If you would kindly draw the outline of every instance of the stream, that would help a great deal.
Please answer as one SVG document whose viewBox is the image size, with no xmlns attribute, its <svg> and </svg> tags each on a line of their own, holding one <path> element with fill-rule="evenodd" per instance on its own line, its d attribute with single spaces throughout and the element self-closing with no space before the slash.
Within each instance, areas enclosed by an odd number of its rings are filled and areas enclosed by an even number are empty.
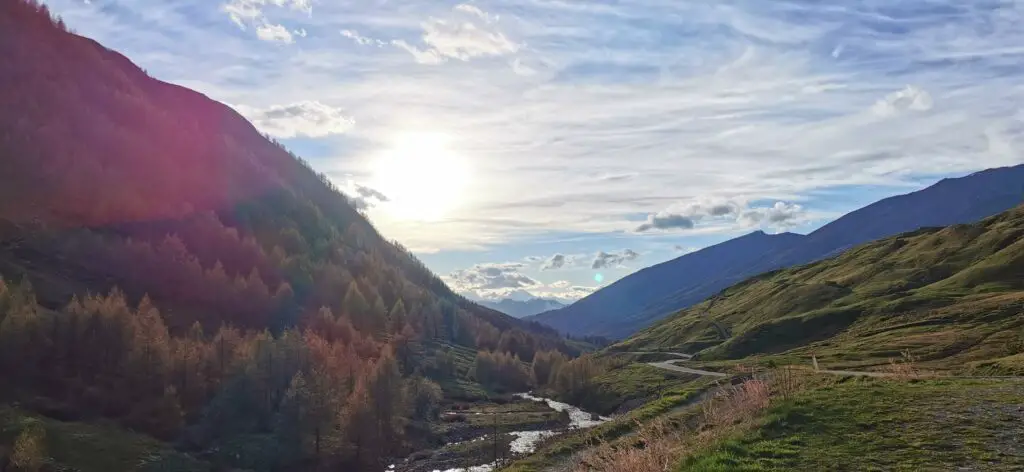
<svg viewBox="0 0 1024 472">
<path fill-rule="evenodd" d="M 518 393 L 516 397 L 536 402 L 545 402 L 549 408 L 558 412 L 567 412 L 570 420 L 568 430 L 591 428 L 610 420 L 610 418 L 596 416 L 577 407 L 569 404 L 549 399 L 534 396 L 529 393 Z M 510 433 L 514 438 L 510 445 L 511 451 L 517 455 L 533 453 L 539 442 L 546 438 L 565 432 L 565 430 L 535 430 L 531 431 L 519 431 Z M 488 463 L 466 468 L 455 468 L 443 470 L 437 469 L 432 472 L 492 472 L 496 465 Z M 485 435 L 474 440 L 482 440 L 491 436 Z"/>
</svg>

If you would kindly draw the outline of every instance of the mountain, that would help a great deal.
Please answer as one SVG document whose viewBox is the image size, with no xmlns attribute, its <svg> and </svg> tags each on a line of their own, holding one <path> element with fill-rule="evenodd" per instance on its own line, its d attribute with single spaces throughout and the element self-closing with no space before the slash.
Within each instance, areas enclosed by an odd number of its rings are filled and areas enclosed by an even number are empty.
<svg viewBox="0 0 1024 472">
<path fill-rule="evenodd" d="M 1008 209 L 1024 201 L 1024 165 L 983 171 L 965 177 L 943 180 L 923 190 L 882 200 L 846 215 L 808 235 L 785 234 L 772 236 L 756 233 L 725 242 L 634 273 L 565 308 L 544 313 L 528 318 L 576 335 L 598 335 L 621 339 L 680 309 L 693 305 L 746 278 L 777 269 L 811 262 L 840 252 L 858 244 L 916 229 L 974 222 Z"/>
<path fill-rule="evenodd" d="M 787 354 L 809 358 L 811 354 L 832 365 L 861 367 L 885 364 L 905 350 L 913 351 L 919 362 L 967 367 L 1018 369 L 1022 366 L 1019 353 L 1024 347 L 1022 308 L 1024 304 L 1024 205 L 974 224 L 923 229 L 859 246 L 834 257 L 814 263 L 760 275 L 724 290 L 719 296 L 668 317 L 614 348 L 626 350 L 668 349 L 697 353 L 704 359 L 736 359 L 759 354 Z"/>
<path fill-rule="evenodd" d="M 503 299 L 499 301 L 484 301 L 478 302 L 484 306 L 490 308 L 516 318 L 522 318 L 548 311 L 562 308 L 567 306 L 556 300 L 545 299 L 541 298 L 534 298 L 525 301 L 510 299 Z"/>
<path fill-rule="evenodd" d="M 155 80 L 123 56 L 68 30 L 35 0 L 5 0 L 0 3 L 0 279 L 0 377 L 4 381 L 1 409 L 9 402 L 56 419 L 113 424 L 172 443 L 210 463 L 209 468 L 157 463 L 153 456 L 144 467 L 165 470 L 311 470 L 382 471 L 388 459 L 441 439 L 433 433 L 442 395 L 478 398 L 487 389 L 524 391 L 530 377 L 518 359 L 529 362 L 537 352 L 553 350 L 576 355 L 554 330 L 512 318 L 459 297 L 402 246 L 388 242 L 325 177 L 256 129 L 233 109 L 185 88 Z M 0 424 L 11 441 L 23 425 Z M 503 375 L 486 377 L 489 368 L 502 369 Z"/>
<path fill-rule="evenodd" d="M 3 239 L 0 273 L 10 278 L 29 276 L 44 305 L 59 307 L 78 292 L 104 293 L 115 284 L 132 293 L 169 280 L 149 281 L 146 272 L 125 273 L 100 250 L 87 254 L 91 246 L 151 245 L 157 259 L 193 259 L 203 269 L 221 267 L 228 277 L 256 275 L 271 290 L 287 284 L 303 307 L 337 307 L 348 283 L 358 281 L 389 305 L 406 296 L 418 304 L 445 304 L 501 329 L 517 328 L 548 336 L 554 332 L 509 318 L 458 297 L 407 250 L 385 240 L 324 176 L 315 172 L 305 162 L 262 134 L 231 108 L 185 88 L 155 80 L 123 56 L 91 40 L 66 32 L 33 0 L 4 1 L 0 50 L 8 65 L 0 74 L 2 109 L 19 111 L 0 114 L 0 235 Z M 150 296 L 205 311 L 209 301 L 189 298 L 183 289 L 169 291 L 156 288 Z M 122 266 L 141 255 L 117 255 Z"/>
</svg>

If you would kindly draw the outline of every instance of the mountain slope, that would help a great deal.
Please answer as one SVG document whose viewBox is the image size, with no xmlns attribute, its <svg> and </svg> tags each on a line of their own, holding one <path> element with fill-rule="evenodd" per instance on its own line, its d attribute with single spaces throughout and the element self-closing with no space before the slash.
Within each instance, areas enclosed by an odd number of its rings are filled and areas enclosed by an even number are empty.
<svg viewBox="0 0 1024 472">
<path fill-rule="evenodd" d="M 526 389 L 530 379 L 523 364 L 541 350 L 577 353 L 551 329 L 518 320 L 458 297 L 403 247 L 387 241 L 329 182 L 226 106 L 192 91 L 152 79 L 123 56 L 68 31 L 35 0 L 0 1 L 0 281 L 0 401 L 63 421 L 99 422 L 151 436 L 201 457 L 215 470 L 382 470 L 390 459 L 438 440 L 439 405 L 444 394 L 479 395 L 483 389 Z M 0 429 L 35 440 L 46 431 L 23 424 L 0 424 Z M 485 386 L 477 384 L 489 367 L 504 373 Z M 0 448 L 8 450 L 13 437 L 5 433 Z M 489 364 L 473 367 L 478 351 Z M 210 470 L 184 465 L 176 470 Z"/>
<path fill-rule="evenodd" d="M 516 318 L 522 318 L 548 311 L 563 308 L 565 305 L 560 302 L 553 300 L 537 298 L 526 300 L 503 299 L 497 302 L 489 301 L 481 301 L 480 304 L 484 306 Z"/>
<path fill-rule="evenodd" d="M 826 362 L 850 365 L 877 365 L 907 349 L 924 362 L 940 362 L 966 366 L 973 362 L 999 362 L 999 358 L 1014 356 L 1024 348 L 1024 205 L 976 224 L 922 230 L 873 242 L 820 262 L 761 275 L 727 289 L 713 299 L 679 312 L 620 344 L 621 349 L 674 349 L 700 353 L 702 358 L 740 358 L 760 354 L 790 353 L 805 355 L 813 353 Z M 726 331 L 726 339 L 715 326 L 712 320 Z"/>
<path fill-rule="evenodd" d="M 601 335 L 622 339 L 672 312 L 699 302 L 727 287 L 746 278 L 773 270 L 811 262 L 872 240 L 922 228 L 974 222 L 1008 209 L 1024 201 L 1024 165 L 1013 167 L 987 170 L 961 178 L 944 180 L 923 190 L 882 200 L 844 216 L 806 236 L 786 235 L 783 240 L 760 238 L 738 247 L 733 245 L 748 236 L 711 247 L 715 256 L 699 251 L 633 274 L 563 309 L 541 314 L 531 319 L 574 334 Z"/>
<path fill-rule="evenodd" d="M 646 307 L 645 303 L 657 301 L 677 287 L 699 283 L 702 279 L 717 280 L 728 278 L 733 274 L 742 272 L 749 261 L 759 258 L 767 251 L 779 251 L 787 249 L 801 240 L 803 236 L 790 233 L 771 235 L 758 231 L 684 256 L 678 259 L 647 268 L 624 278 L 588 296 L 565 308 L 540 314 L 527 319 L 543 323 L 560 331 L 580 335 L 613 335 L 619 337 L 624 333 L 622 327 L 642 323 L 634 317 Z"/>
<path fill-rule="evenodd" d="M 546 331 L 474 305 L 457 296 L 403 248 L 385 241 L 325 178 L 258 131 L 235 111 L 194 91 L 152 79 L 123 56 L 91 40 L 58 30 L 30 3 L 21 0 L 4 3 L 0 50 L 8 65 L 0 74 L 0 106 L 18 112 L 0 113 L 0 218 L 4 223 L 0 236 L 5 242 L 1 273 L 10 277 L 31 274 L 43 302 L 58 307 L 84 288 L 103 293 L 114 283 L 135 287 L 131 277 L 93 261 L 76 261 L 69 240 L 98 236 L 110 243 L 147 242 L 159 248 L 168 234 L 181 241 L 184 251 L 206 270 L 220 262 L 229 277 L 249 275 L 254 269 L 270 290 L 286 282 L 303 304 L 313 309 L 338 304 L 349 280 L 363 278 L 378 289 L 393 285 L 384 301 L 390 306 L 402 291 L 448 303 L 502 329 L 520 328 L 547 335 Z M 70 280 L 58 281 L 44 275 L 75 270 Z M 25 234 L 53 236 L 44 242 Z M 81 247 L 95 242 L 74 241 Z"/>
</svg>

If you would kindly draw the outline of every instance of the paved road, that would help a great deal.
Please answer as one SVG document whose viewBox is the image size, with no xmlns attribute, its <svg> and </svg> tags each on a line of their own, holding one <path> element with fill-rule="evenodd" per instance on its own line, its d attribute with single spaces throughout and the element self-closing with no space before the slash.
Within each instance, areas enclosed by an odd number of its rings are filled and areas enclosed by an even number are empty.
<svg viewBox="0 0 1024 472">
<path fill-rule="evenodd" d="M 708 371 L 690 368 L 677 365 L 678 362 L 685 362 L 687 359 L 679 359 L 677 360 L 673 360 L 649 363 L 647 364 L 654 367 L 681 373 L 695 374 L 697 375 L 717 377 L 727 377 L 729 374 Z"/>
<path fill-rule="evenodd" d="M 627 354 L 659 354 L 679 357 L 677 359 L 659 362 L 652 362 L 646 364 L 654 367 L 675 372 L 715 377 L 727 377 L 727 374 L 696 369 L 681 366 L 677 364 L 691 360 L 693 355 L 684 353 L 657 351 L 635 351 L 622 353 Z M 819 370 L 807 369 L 819 374 L 854 377 L 889 378 L 896 374 L 886 372 L 835 370 L 823 369 Z M 1018 376 L 953 376 L 945 377 L 939 376 L 938 379 L 985 380 L 995 380 L 1024 381 L 1024 377 Z"/>
<path fill-rule="evenodd" d="M 625 354 L 634 354 L 638 355 L 655 354 L 661 354 L 665 355 L 674 356 L 684 360 L 692 360 L 693 355 L 689 354 L 673 352 L 655 351 L 633 351 L 631 352 L 622 352 Z"/>
<path fill-rule="evenodd" d="M 659 354 L 672 356 L 680 358 L 677 359 L 659 362 L 652 362 L 646 364 L 654 367 L 679 373 L 693 374 L 698 375 L 716 377 L 727 377 L 727 374 L 690 368 L 677 365 L 677 363 L 691 360 L 693 356 L 689 354 L 673 352 L 649 351 L 636 351 L 632 352 L 625 352 L 625 354 L 636 354 L 640 355 L 647 354 Z"/>
<path fill-rule="evenodd" d="M 882 378 L 895 376 L 894 374 L 882 372 L 851 371 L 839 370 L 817 370 L 816 373 L 836 375 L 839 376 L 856 376 L 867 377 Z"/>
</svg>

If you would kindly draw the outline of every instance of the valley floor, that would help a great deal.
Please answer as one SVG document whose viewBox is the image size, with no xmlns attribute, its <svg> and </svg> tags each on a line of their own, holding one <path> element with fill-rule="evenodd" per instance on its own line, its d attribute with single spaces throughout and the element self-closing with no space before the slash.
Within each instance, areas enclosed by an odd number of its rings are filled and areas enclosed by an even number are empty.
<svg viewBox="0 0 1024 472">
<path fill-rule="evenodd" d="M 859 471 L 1024 471 L 1024 377 L 927 377 L 894 364 L 892 371 L 852 372 L 814 371 L 809 368 L 760 369 L 760 373 L 741 373 L 742 366 L 716 366 L 716 370 L 729 371 L 729 378 L 682 376 L 676 390 L 692 385 L 689 395 L 671 395 L 653 401 L 585 434 L 557 438 L 504 470 L 508 472 L 594 472 Z M 617 372 L 659 367 L 656 362 L 635 364 Z M 762 397 L 746 385 L 765 389 Z M 630 377 L 619 375 L 619 379 L 627 383 Z"/>
</svg>

